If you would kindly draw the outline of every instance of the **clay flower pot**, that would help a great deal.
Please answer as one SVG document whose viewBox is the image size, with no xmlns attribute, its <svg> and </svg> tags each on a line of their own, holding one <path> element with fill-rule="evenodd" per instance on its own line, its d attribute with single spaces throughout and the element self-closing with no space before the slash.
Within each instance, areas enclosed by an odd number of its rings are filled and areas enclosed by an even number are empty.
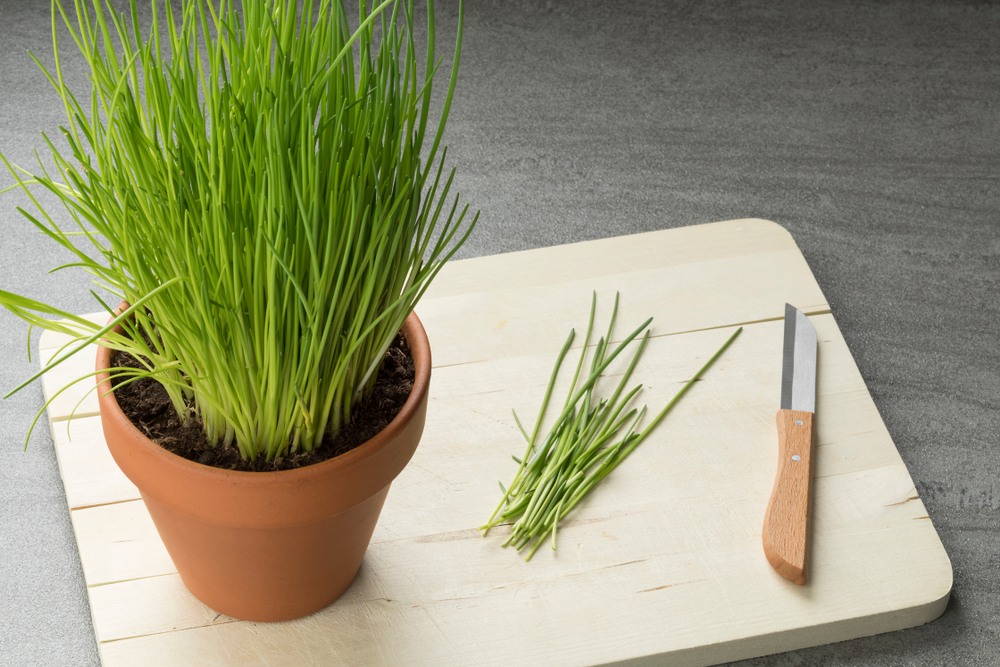
<svg viewBox="0 0 1000 667">
<path fill-rule="evenodd" d="M 359 569 L 392 481 L 411 459 L 423 431 L 431 369 L 431 354 L 425 331 L 416 315 L 411 313 L 402 328 L 415 363 L 416 375 L 413 390 L 399 414 L 382 432 L 355 449 L 325 462 L 287 471 L 259 473 L 223 470 L 189 461 L 159 447 L 139 432 L 123 413 L 110 389 L 109 373 L 97 375 L 102 423 L 108 447 L 119 467 L 138 488 L 162 540 L 187 588 L 210 608 L 234 618 L 255 621 L 282 621 L 309 615 L 332 603 L 349 587 Z M 97 371 L 109 368 L 112 351 L 101 346 L 97 356 Z"/>
</svg>

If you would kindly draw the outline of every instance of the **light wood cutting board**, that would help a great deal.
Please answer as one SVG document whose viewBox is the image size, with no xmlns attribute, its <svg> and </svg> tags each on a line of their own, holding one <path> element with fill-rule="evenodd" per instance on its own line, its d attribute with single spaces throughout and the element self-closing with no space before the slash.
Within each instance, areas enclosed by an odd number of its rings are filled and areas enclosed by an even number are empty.
<svg viewBox="0 0 1000 667">
<path fill-rule="evenodd" d="M 118 471 L 104 445 L 93 394 L 77 407 L 77 417 L 67 425 L 67 417 L 91 385 L 85 382 L 59 396 L 48 411 L 105 666 L 498 665 L 706 665 L 860 637 L 926 623 L 944 612 L 953 582 L 950 562 L 812 274 L 788 232 L 764 220 L 738 220 L 455 262 L 446 267 L 417 308 L 431 341 L 434 366 L 425 435 L 414 457 L 392 488 L 358 579 L 340 600 L 317 614 L 294 622 L 269 624 L 234 621 L 205 607 L 185 590 L 132 484 Z M 484 538 L 476 531 L 499 501 L 498 479 L 508 483 L 525 448 L 510 411 L 533 421 L 558 350 L 570 328 L 585 329 L 592 290 L 598 291 L 598 322 L 606 322 L 616 291 L 621 291 L 619 336 L 653 315 L 653 336 L 634 377 L 646 386 L 637 399 L 655 413 L 740 324 L 745 331 L 640 447 L 580 505 L 559 529 L 559 549 L 540 548 L 530 563 L 512 549 L 502 549 L 504 526 Z M 819 355 L 812 553 L 806 587 L 793 586 L 771 570 L 762 553 L 760 530 L 776 466 L 783 309 L 787 301 L 807 313 L 818 331 Z M 93 356 L 83 355 L 42 379 L 46 396 L 93 367 Z M 46 332 L 40 344 L 44 364 L 64 340 Z"/>
</svg>

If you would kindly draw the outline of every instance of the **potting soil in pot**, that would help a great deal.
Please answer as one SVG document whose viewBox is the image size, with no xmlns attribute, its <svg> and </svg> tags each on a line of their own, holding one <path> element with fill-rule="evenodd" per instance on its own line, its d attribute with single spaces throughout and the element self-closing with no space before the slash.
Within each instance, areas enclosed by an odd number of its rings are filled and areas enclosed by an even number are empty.
<svg viewBox="0 0 1000 667">
<path fill-rule="evenodd" d="M 143 378 L 118 387 L 125 378 L 112 382 L 116 387 L 115 396 L 123 412 L 138 429 L 162 447 L 186 459 L 224 469 L 263 472 L 292 469 L 324 461 L 351 450 L 373 437 L 387 426 L 400 411 L 411 392 L 415 376 L 414 364 L 404 337 L 398 334 L 386 353 L 371 395 L 351 411 L 351 423 L 333 435 L 327 434 L 321 446 L 315 450 L 266 461 L 262 457 L 256 461 L 243 460 L 235 447 L 209 447 L 198 415 L 193 412 L 189 427 L 183 426 L 163 387 L 152 378 Z M 141 363 L 128 353 L 116 352 L 112 359 L 113 366 L 141 368 Z"/>
</svg>

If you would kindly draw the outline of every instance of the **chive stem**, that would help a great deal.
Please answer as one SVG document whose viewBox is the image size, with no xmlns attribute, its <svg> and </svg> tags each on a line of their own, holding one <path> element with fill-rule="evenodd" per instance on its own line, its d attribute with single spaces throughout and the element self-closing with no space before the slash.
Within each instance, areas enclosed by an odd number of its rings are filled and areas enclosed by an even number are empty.
<svg viewBox="0 0 1000 667">
<path fill-rule="evenodd" d="M 514 419 L 529 445 L 523 458 L 512 457 L 519 464 L 514 479 L 506 488 L 500 483 L 503 497 L 490 519 L 480 529 L 485 534 L 500 522 L 513 521 L 510 534 L 502 543 L 503 547 L 512 546 L 519 551 L 535 540 L 524 559 L 529 561 L 551 532 L 551 548 L 556 551 L 558 525 L 588 493 L 638 447 L 688 390 L 724 352 L 743 329 L 739 327 L 643 429 L 639 430 L 648 407 L 632 408 L 622 415 L 643 386 L 638 385 L 622 395 L 651 335 L 647 327 L 653 318 L 648 320 L 608 354 L 619 303 L 617 294 L 606 337 L 600 338 L 592 351 L 588 374 L 578 388 L 577 383 L 588 351 L 596 304 L 596 291 L 592 299 L 590 319 L 584 344 L 560 414 L 539 447 L 535 445 L 561 365 L 574 338 L 572 329 L 559 353 L 547 387 L 532 435 L 528 437 L 514 412 Z M 593 403 L 599 378 L 608 365 L 646 328 L 626 369 L 610 397 Z M 627 423 L 627 428 L 622 436 L 617 435 Z"/>
</svg>

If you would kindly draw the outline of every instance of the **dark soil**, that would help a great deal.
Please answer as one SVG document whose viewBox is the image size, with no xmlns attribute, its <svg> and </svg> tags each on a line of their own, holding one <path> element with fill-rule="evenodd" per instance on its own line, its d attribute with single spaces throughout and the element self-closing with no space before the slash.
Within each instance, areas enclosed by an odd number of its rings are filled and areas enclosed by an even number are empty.
<svg viewBox="0 0 1000 667">
<path fill-rule="evenodd" d="M 415 376 L 415 367 L 403 334 L 399 334 L 388 349 L 371 395 L 352 410 L 351 423 L 335 434 L 327 434 L 320 447 L 311 452 L 294 454 L 268 461 L 261 457 L 256 462 L 242 459 L 236 447 L 209 447 L 200 418 L 189 404 L 191 417 L 188 428 L 183 426 L 162 385 L 150 378 L 144 378 L 119 387 L 114 380 L 115 396 L 124 413 L 138 429 L 163 448 L 189 460 L 224 469 L 261 472 L 293 469 L 321 462 L 347 452 L 365 442 L 385 428 L 402 408 L 412 390 Z M 112 359 L 112 366 L 141 367 L 140 363 L 130 354 L 116 351 Z"/>
</svg>

